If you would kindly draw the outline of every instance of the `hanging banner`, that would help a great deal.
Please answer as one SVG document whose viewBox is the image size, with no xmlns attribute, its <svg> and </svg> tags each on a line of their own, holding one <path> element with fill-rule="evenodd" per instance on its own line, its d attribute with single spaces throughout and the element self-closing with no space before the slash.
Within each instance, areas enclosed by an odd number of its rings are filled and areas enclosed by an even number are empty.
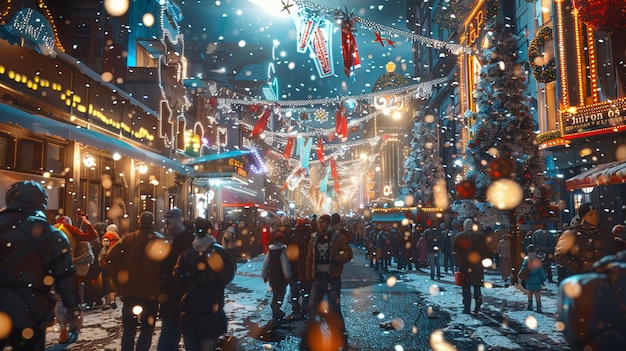
<svg viewBox="0 0 626 351">
<path fill-rule="evenodd" d="M 309 162 L 310 154 L 312 147 L 312 138 L 307 138 L 301 151 L 302 151 L 300 155 L 300 167 L 304 169 L 310 168 L 309 167 Z"/>
<path fill-rule="evenodd" d="M 295 141 L 295 137 L 289 137 L 286 145 L 282 155 L 284 159 L 288 159 L 291 155 Z"/>
<path fill-rule="evenodd" d="M 347 141 L 348 137 L 348 132 L 347 119 L 345 115 L 346 108 L 341 104 L 336 111 L 335 124 L 335 132 L 341 141 L 343 142 Z"/>
<path fill-rule="evenodd" d="M 315 62 L 320 78 L 322 78 L 334 75 L 334 71 L 332 63 L 332 23 L 328 20 L 320 20 L 318 25 L 314 30 L 312 40 L 309 41 L 310 47 L 315 56 L 314 62 Z"/>
<path fill-rule="evenodd" d="M 251 133 L 250 134 L 250 138 L 253 138 L 261 134 L 264 130 L 268 122 L 271 115 L 272 109 L 270 108 L 266 108 L 261 116 L 255 125 Z"/>
<path fill-rule="evenodd" d="M 305 8 L 300 10 L 294 20 L 296 27 L 298 41 L 297 42 L 297 52 L 301 53 L 305 53 L 309 46 L 309 42 L 312 40 L 312 36 L 318 24 L 321 19 L 314 16 L 311 10 Z"/>
<path fill-rule="evenodd" d="M 325 163 L 324 156 L 324 148 L 323 139 L 320 137 L 318 137 L 317 142 L 317 147 L 316 151 L 318 160 L 323 164 Z"/>
<path fill-rule="evenodd" d="M 337 165 L 335 157 L 334 157 L 330 159 L 330 165 L 331 175 L 333 178 L 334 179 L 338 179 Z"/>
</svg>

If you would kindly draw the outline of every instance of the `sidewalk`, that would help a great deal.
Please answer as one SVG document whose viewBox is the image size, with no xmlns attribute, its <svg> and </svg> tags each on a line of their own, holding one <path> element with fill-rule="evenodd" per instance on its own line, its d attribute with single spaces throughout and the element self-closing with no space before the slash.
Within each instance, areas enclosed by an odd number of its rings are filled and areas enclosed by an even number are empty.
<svg viewBox="0 0 626 351">
<path fill-rule="evenodd" d="M 515 287 L 503 287 L 497 284 L 499 275 L 491 271 L 486 273 L 487 288 L 482 289 L 484 301 L 478 316 L 462 314 L 461 288 L 454 285 L 454 276 L 450 273 L 446 274 L 439 280 L 431 281 L 429 271 L 408 272 L 394 271 L 386 272 L 374 281 L 359 282 L 362 288 L 342 288 L 342 305 L 349 335 L 350 344 L 361 350 L 417 350 L 413 339 L 422 338 L 434 349 L 467 350 L 477 348 L 466 345 L 482 343 L 486 350 L 569 350 L 557 328 L 555 319 L 557 286 L 549 282 L 542 294 L 543 314 L 526 310 L 526 295 Z M 271 329 L 270 291 L 259 275 L 264 256 L 260 255 L 247 262 L 239 264 L 235 278 L 226 290 L 226 311 L 229 319 L 228 336 L 223 345 L 223 350 L 298 350 L 301 336 L 306 325 L 306 321 L 293 321 L 276 330 Z M 95 350 L 120 351 L 121 325 L 121 308 L 104 311 L 98 309 L 86 312 L 82 331 L 78 343 L 70 345 L 57 345 L 58 332 L 57 326 L 50 328 L 47 337 L 47 350 Z M 444 326 L 434 331 L 414 330 L 415 315 L 421 307 L 428 313 L 427 318 L 435 317 Z M 354 247 L 354 261 L 348 267 L 370 273 L 362 248 Z M 401 320 L 402 329 L 384 329 L 378 324 L 388 322 Z M 155 351 L 160 331 L 160 321 L 157 322 L 151 350 Z M 290 313 L 290 306 L 287 302 L 283 308 L 286 313 Z M 371 312 L 380 310 L 380 316 Z"/>
</svg>

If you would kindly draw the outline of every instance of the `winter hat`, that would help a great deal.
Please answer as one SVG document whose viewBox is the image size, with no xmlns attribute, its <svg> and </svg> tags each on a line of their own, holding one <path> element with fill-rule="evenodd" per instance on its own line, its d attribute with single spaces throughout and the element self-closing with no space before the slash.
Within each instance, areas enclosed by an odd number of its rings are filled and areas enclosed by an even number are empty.
<svg viewBox="0 0 626 351">
<path fill-rule="evenodd" d="M 61 216 L 57 219 L 56 223 L 59 223 L 68 225 L 72 225 L 72 220 L 67 216 Z"/>
<path fill-rule="evenodd" d="M 139 227 L 152 227 L 154 223 L 154 216 L 152 212 L 148 211 L 145 211 L 140 214 L 139 219 Z"/>
<path fill-rule="evenodd" d="M 170 210 L 165 214 L 165 218 L 169 218 L 176 217 L 182 218 L 183 216 L 183 215 L 182 211 L 178 208 L 175 208 Z"/>
<path fill-rule="evenodd" d="M 337 213 L 333 213 L 331 216 L 331 223 L 334 224 L 339 224 L 341 222 L 341 218 L 339 214 Z"/>
<path fill-rule="evenodd" d="M 584 202 L 586 203 L 581 204 L 578 209 L 578 217 L 582 220 L 588 212 L 595 210 L 597 210 L 597 207 L 591 203 L 589 202 Z"/>
<path fill-rule="evenodd" d="M 274 242 L 283 243 L 285 242 L 285 235 L 281 232 L 276 232 L 274 235 Z"/>
<path fill-rule="evenodd" d="M 106 232 L 113 232 L 118 233 L 119 231 L 119 230 L 116 224 L 111 224 L 106 227 Z"/>
<path fill-rule="evenodd" d="M 527 247 L 527 251 L 530 252 L 535 252 L 536 250 L 535 246 L 533 244 L 529 244 Z"/>
<path fill-rule="evenodd" d="M 331 223 L 331 217 L 329 215 L 325 214 L 325 215 L 320 216 L 318 220 L 319 221 L 326 221 L 327 223 Z"/>
<path fill-rule="evenodd" d="M 120 239 L 119 235 L 115 232 L 111 231 L 107 231 L 103 236 L 102 238 L 104 239 L 106 238 L 107 240 L 108 238 L 111 243 L 112 244 L 120 240 Z"/>
<path fill-rule="evenodd" d="M 196 235 L 200 237 L 204 237 L 206 234 L 211 232 L 213 228 L 212 222 L 204 218 L 199 217 L 195 219 L 195 223 Z"/>
<path fill-rule="evenodd" d="M 8 209 L 23 212 L 41 217 L 46 218 L 45 209 L 47 208 L 48 200 L 48 195 L 42 185 L 34 181 L 19 181 L 10 186 L 6 193 L 5 200 L 7 210 Z"/>
</svg>

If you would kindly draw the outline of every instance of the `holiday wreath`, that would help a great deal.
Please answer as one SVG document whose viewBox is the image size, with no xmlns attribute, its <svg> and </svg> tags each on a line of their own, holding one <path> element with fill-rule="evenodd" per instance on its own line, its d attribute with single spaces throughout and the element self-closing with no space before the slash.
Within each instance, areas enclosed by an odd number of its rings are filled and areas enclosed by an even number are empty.
<svg viewBox="0 0 626 351">
<path fill-rule="evenodd" d="M 544 61 L 543 56 L 542 49 L 547 42 L 553 40 L 552 26 L 544 26 L 538 30 L 536 35 L 529 45 L 528 52 L 529 63 L 533 71 L 533 74 L 537 81 L 543 83 L 547 83 L 556 80 L 556 67 L 554 57 L 547 62 Z"/>
</svg>

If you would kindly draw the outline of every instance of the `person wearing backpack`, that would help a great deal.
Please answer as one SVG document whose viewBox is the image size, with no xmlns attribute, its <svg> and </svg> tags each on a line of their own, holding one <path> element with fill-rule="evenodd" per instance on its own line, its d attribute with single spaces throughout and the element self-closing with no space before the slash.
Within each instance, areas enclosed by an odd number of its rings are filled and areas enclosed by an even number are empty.
<svg viewBox="0 0 626 351">
<path fill-rule="evenodd" d="M 81 305 L 84 303 L 85 277 L 89 271 L 91 265 L 95 260 L 95 255 L 91 247 L 90 241 L 98 239 L 98 233 L 89 221 L 87 216 L 79 210 L 76 214 L 86 228 L 85 232 L 72 224 L 72 220 L 67 216 L 62 216 L 58 218 L 54 226 L 64 233 L 70 244 L 72 255 L 72 260 L 75 267 Z M 75 343 L 78 339 L 78 335 L 81 325 L 70 325 L 67 320 L 67 310 L 60 298 L 57 298 L 57 304 L 55 308 L 55 313 L 60 331 L 58 340 L 60 344 Z"/>
<path fill-rule="evenodd" d="M 198 217 L 195 221 L 195 238 L 191 247 L 187 248 L 179 257 L 173 272 L 173 279 L 183 289 L 184 294 L 181 300 L 180 329 L 182 333 L 186 351 L 215 350 L 218 338 L 227 332 L 227 318 L 224 309 L 225 299 L 224 290 L 227 284 L 233 280 L 235 272 L 235 265 L 227 251 L 219 244 L 211 234 L 212 224 L 209 220 Z"/>
<path fill-rule="evenodd" d="M 542 311 L 541 296 L 541 290 L 543 283 L 547 278 L 544 270 L 542 261 L 537 256 L 535 246 L 530 243 L 527 247 L 528 256 L 524 258 L 518 275 L 518 279 L 525 282 L 527 291 L 528 303 L 527 308 L 528 312 L 533 310 L 533 295 L 536 301 L 536 312 L 541 313 Z"/>
</svg>

